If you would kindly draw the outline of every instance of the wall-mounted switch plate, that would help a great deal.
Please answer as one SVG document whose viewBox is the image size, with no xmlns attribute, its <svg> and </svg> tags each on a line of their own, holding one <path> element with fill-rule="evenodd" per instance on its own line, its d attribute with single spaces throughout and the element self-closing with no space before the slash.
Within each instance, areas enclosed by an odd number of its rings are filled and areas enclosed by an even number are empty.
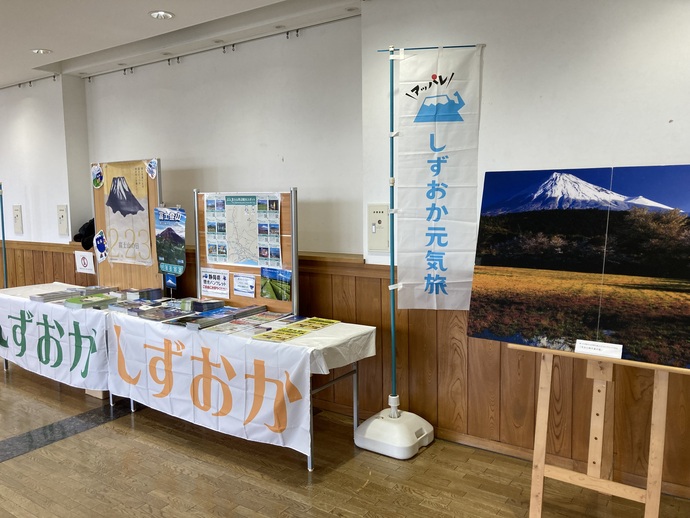
<svg viewBox="0 0 690 518">
<path fill-rule="evenodd" d="M 57 205 L 58 229 L 58 234 L 61 236 L 69 236 L 68 215 L 68 205 Z"/>
<path fill-rule="evenodd" d="M 386 204 L 369 204 L 367 207 L 367 220 L 368 250 L 374 252 L 387 252 L 389 249 L 389 206 Z"/>
<path fill-rule="evenodd" d="M 13 205 L 13 214 L 14 230 L 15 234 L 23 234 L 23 226 L 22 205 Z"/>
</svg>

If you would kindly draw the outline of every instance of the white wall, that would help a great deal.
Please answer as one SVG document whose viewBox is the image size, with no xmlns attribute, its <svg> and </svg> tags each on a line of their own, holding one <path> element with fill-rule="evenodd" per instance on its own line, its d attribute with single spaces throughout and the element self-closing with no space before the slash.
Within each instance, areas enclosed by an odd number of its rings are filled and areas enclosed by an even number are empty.
<svg viewBox="0 0 690 518">
<path fill-rule="evenodd" d="M 679 0 L 578 0 L 426 0 L 370 0 L 362 3 L 362 16 L 301 31 L 300 38 L 279 36 L 237 46 L 236 53 L 218 51 L 182 59 L 181 63 L 150 65 L 125 76 L 120 73 L 98 77 L 85 85 L 90 161 L 113 161 L 158 156 L 162 159 L 165 201 L 192 209 L 192 189 L 211 190 L 300 189 L 300 250 L 366 254 L 363 215 L 368 202 L 388 202 L 388 61 L 386 53 L 375 52 L 392 44 L 399 47 L 485 43 L 479 171 L 577 167 L 690 163 L 690 66 L 690 3 Z M 75 175 L 65 138 L 76 139 L 74 112 L 78 91 L 63 95 L 60 77 L 20 88 L 0 89 L 0 179 L 3 183 L 7 238 L 63 243 L 57 234 L 56 205 L 79 199 L 78 193 L 67 193 Z M 24 235 L 14 236 L 10 216 L 13 203 L 24 206 Z M 387 262 L 386 254 L 369 255 L 369 262 Z"/>
<path fill-rule="evenodd" d="M 25 84 L 20 88 L 16 87 L 0 90 L 0 180 L 2 184 L 6 239 L 10 240 L 67 243 L 71 237 L 58 235 L 57 204 L 69 204 L 69 197 L 61 78 L 57 77 L 55 82 L 51 79 L 33 82 L 32 88 Z M 21 205 L 23 216 L 23 234 L 15 234 L 12 216 L 12 205 Z"/>
<path fill-rule="evenodd" d="M 425 0 L 373 0 L 362 3 L 363 165 L 363 204 L 388 200 L 388 55 L 376 51 L 392 45 L 399 47 L 441 46 L 486 43 L 483 58 L 483 94 L 480 132 L 479 171 L 553 168 L 690 163 L 690 103 L 686 101 L 690 90 L 690 3 L 679 0 L 576 0 Z M 377 256 L 369 256 L 370 262 L 380 262 Z"/>
<path fill-rule="evenodd" d="M 136 68 L 133 74 L 120 73 L 97 77 L 86 85 L 91 160 L 97 163 L 155 157 L 161 158 L 164 201 L 169 205 L 181 204 L 189 213 L 188 241 L 193 241 L 193 188 L 203 191 L 285 191 L 297 186 L 299 206 L 299 248 L 303 251 L 362 253 L 361 242 L 361 59 L 360 18 L 349 19 L 301 30 L 299 37 L 282 35 L 237 45 L 235 52 L 218 50 L 172 61 Z"/>
</svg>

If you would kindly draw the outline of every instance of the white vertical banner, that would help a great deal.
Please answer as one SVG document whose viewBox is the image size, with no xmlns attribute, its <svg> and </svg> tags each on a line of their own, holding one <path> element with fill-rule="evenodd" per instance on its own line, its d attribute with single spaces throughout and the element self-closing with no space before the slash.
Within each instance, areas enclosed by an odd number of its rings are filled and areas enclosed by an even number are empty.
<svg viewBox="0 0 690 518">
<path fill-rule="evenodd" d="M 397 197 L 398 221 L 397 234 L 399 299 L 398 306 L 402 309 L 469 309 L 478 224 L 477 197 L 478 172 L 477 165 L 481 78 L 481 54 L 483 46 L 464 48 L 443 48 L 414 51 L 406 50 L 401 58 L 397 88 L 398 122 Z"/>
</svg>

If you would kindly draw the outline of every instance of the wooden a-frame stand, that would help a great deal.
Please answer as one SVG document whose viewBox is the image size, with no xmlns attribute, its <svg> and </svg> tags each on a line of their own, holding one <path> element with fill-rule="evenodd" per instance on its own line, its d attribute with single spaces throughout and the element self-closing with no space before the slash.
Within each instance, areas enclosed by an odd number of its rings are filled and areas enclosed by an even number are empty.
<svg viewBox="0 0 690 518">
<path fill-rule="evenodd" d="M 550 478 L 592 490 L 645 504 L 645 518 L 659 517 L 667 409 L 669 372 L 688 374 L 688 370 L 625 360 L 612 359 L 546 349 L 541 354 L 541 362 L 536 417 L 530 504 L 530 518 L 539 518 L 542 514 L 544 478 Z M 593 387 L 587 474 L 568 469 L 546 464 L 546 449 L 553 360 L 554 355 L 587 359 L 587 377 L 593 380 Z M 611 480 L 613 469 L 613 421 L 609 417 L 613 412 L 613 364 L 619 364 L 654 370 L 654 377 L 647 479 L 646 488 L 634 487 Z M 510 348 L 533 352 L 535 348 L 510 344 Z"/>
</svg>

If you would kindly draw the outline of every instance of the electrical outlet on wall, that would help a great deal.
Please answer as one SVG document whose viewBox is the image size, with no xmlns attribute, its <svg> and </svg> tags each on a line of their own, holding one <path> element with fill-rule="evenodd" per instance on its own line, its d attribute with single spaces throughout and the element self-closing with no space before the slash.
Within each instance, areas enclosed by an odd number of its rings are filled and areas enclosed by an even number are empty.
<svg viewBox="0 0 690 518">
<path fill-rule="evenodd" d="M 13 216 L 14 230 L 15 234 L 23 234 L 23 226 L 22 205 L 13 205 Z"/>
<path fill-rule="evenodd" d="M 68 205 L 57 205 L 58 229 L 58 234 L 61 236 L 69 236 L 68 215 Z"/>
<path fill-rule="evenodd" d="M 367 222 L 368 250 L 374 252 L 385 252 L 389 250 L 389 208 L 387 204 L 369 204 L 367 207 Z"/>
</svg>

